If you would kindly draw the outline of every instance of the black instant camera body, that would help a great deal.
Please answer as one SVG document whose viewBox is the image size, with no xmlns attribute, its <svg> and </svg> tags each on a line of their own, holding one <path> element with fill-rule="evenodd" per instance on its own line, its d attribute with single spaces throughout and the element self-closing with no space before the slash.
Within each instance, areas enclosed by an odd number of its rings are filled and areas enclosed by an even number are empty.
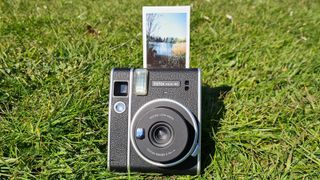
<svg viewBox="0 0 320 180">
<path fill-rule="evenodd" d="M 108 134 L 108 169 L 112 171 L 125 172 L 150 172 L 166 174 L 200 174 L 201 136 L 201 76 L 200 69 L 113 69 L 111 73 L 110 88 Z"/>
</svg>

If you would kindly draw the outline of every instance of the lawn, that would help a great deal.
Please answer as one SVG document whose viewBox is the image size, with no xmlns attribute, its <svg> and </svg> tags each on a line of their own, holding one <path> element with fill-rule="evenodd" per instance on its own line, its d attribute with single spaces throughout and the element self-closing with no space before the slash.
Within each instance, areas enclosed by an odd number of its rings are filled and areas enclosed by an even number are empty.
<svg viewBox="0 0 320 180">
<path fill-rule="evenodd" d="M 106 158 L 109 78 L 110 70 L 114 67 L 142 67 L 142 5 L 185 5 L 192 4 L 191 25 L 191 42 L 190 47 L 191 67 L 198 67 L 202 69 L 203 93 L 203 154 L 204 170 L 201 176 L 166 176 L 170 179 L 191 179 L 200 177 L 204 179 L 304 179 L 320 179 L 320 2 L 316 0 L 260 1 L 232 1 L 212 0 L 191 2 L 153 1 L 83 1 L 73 0 L 53 1 L 1 0 L 0 5 L 0 178 L 17 179 L 121 179 L 164 178 L 159 175 L 150 175 L 136 173 L 119 175 L 106 170 Z"/>
</svg>

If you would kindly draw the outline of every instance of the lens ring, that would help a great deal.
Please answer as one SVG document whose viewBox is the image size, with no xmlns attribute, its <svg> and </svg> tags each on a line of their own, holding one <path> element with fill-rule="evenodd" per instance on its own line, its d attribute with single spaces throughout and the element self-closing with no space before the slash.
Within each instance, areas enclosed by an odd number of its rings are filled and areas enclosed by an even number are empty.
<svg viewBox="0 0 320 180">
<path fill-rule="evenodd" d="M 161 148 L 165 147 L 171 144 L 174 136 L 173 129 L 168 123 L 162 122 L 157 122 L 159 123 L 155 123 L 150 129 L 149 138 L 150 140 L 153 145 L 158 147 Z"/>
<path fill-rule="evenodd" d="M 147 102 L 147 103 L 140 107 L 133 117 L 131 123 L 130 128 L 131 134 L 130 138 L 132 146 L 136 153 L 145 161 L 155 166 L 162 167 L 171 167 L 176 165 L 182 162 L 188 158 L 191 155 L 198 143 L 199 134 L 198 121 L 191 111 L 185 107 L 185 106 L 178 102 L 174 100 L 163 98 L 159 98 L 161 99 L 155 99 L 151 101 Z M 139 149 L 136 141 L 134 137 L 134 131 L 136 126 L 135 126 L 142 116 L 144 114 L 149 110 L 158 107 L 165 107 L 163 106 L 168 107 L 174 106 L 176 110 L 177 106 L 179 110 L 179 112 L 183 112 L 184 116 L 184 117 L 188 117 L 188 119 L 192 125 L 193 127 L 194 133 L 193 142 L 191 147 L 187 153 L 181 158 L 173 162 L 166 163 L 164 162 L 160 162 L 147 158 Z"/>
</svg>

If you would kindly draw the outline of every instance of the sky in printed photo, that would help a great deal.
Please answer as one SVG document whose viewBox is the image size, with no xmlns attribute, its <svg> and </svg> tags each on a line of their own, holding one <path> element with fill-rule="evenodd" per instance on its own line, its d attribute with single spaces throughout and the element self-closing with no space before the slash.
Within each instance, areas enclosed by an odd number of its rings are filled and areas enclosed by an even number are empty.
<svg viewBox="0 0 320 180">
<path fill-rule="evenodd" d="M 159 28 L 153 34 L 154 37 L 170 37 L 177 38 L 185 40 L 186 39 L 187 23 L 187 13 L 156 13 L 159 15 L 156 20 L 157 25 L 158 23 Z"/>
</svg>

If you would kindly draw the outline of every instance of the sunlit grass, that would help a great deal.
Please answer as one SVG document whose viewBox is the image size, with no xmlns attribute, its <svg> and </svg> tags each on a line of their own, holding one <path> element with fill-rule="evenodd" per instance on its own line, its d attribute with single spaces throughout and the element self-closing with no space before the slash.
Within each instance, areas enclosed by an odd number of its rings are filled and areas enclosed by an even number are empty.
<svg viewBox="0 0 320 180">
<path fill-rule="evenodd" d="M 142 67 L 142 37 L 141 14 L 143 5 L 185 5 L 192 4 L 191 27 L 191 67 L 202 67 L 202 79 L 208 91 L 204 89 L 203 124 L 206 167 L 201 177 L 205 179 L 216 178 L 300 179 L 305 178 L 318 179 L 320 166 L 320 59 L 319 51 L 320 43 L 320 3 L 316 1 L 212 1 L 183 2 L 97 1 L 51 1 L 47 2 L 27 1 L 9 1 L 5 0 L 0 2 L 0 178 L 21 178 L 30 179 L 37 178 L 78 179 L 82 178 L 125 179 L 129 177 L 125 174 L 114 174 L 106 170 L 106 157 L 109 75 L 112 67 Z M 159 176 L 136 174 L 130 174 L 131 179 L 140 178 L 162 178 Z M 175 179 L 195 178 L 192 176 L 171 176 Z"/>
</svg>

